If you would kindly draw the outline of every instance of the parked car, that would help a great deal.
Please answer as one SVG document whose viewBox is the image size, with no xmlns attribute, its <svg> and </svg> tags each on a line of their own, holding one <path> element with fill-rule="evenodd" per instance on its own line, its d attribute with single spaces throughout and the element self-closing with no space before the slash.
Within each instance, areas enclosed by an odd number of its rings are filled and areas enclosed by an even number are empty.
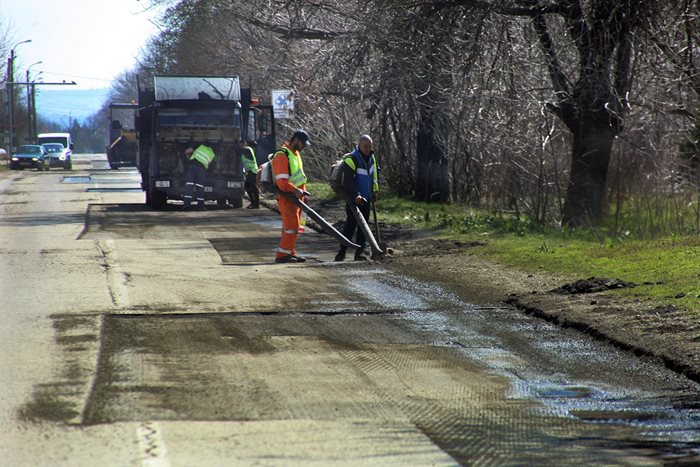
<svg viewBox="0 0 700 467">
<path fill-rule="evenodd" d="M 40 145 L 22 145 L 17 148 L 17 152 L 13 154 L 11 158 L 10 168 L 14 170 L 26 168 L 35 168 L 40 171 L 50 169 L 50 157 L 46 149 Z"/>
<path fill-rule="evenodd" d="M 50 167 L 61 167 L 68 170 L 72 169 L 71 157 L 71 153 L 69 149 L 65 147 L 60 143 L 46 143 L 41 145 L 46 149 L 49 154 L 50 158 Z"/>
</svg>

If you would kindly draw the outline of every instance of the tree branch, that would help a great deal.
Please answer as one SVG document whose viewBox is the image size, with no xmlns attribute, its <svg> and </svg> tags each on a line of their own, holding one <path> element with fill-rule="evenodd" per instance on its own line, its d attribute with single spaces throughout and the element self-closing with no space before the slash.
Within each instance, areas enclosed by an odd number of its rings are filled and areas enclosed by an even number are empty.
<svg viewBox="0 0 700 467">
<path fill-rule="evenodd" d="M 275 33 L 287 38 L 296 39 L 321 40 L 332 40 L 353 34 L 353 31 L 329 31 L 318 29 L 302 27 L 297 28 L 276 24 L 272 24 L 253 17 L 242 17 L 234 15 L 252 25 L 267 31 Z"/>
<path fill-rule="evenodd" d="M 570 91 L 567 78 L 563 71 L 561 64 L 558 58 L 556 50 L 549 32 L 545 18 L 541 15 L 533 16 L 533 24 L 543 50 L 554 89 L 555 94 L 560 102 L 570 98 Z"/>
<path fill-rule="evenodd" d="M 533 17 L 539 15 L 561 13 L 561 7 L 557 3 L 543 4 L 538 4 L 538 2 L 531 0 L 515 0 L 505 4 L 501 1 L 492 2 L 484 0 L 452 0 L 438 3 L 440 8 L 447 8 L 459 6 L 465 6 L 488 11 L 507 16 L 512 16 Z"/>
</svg>

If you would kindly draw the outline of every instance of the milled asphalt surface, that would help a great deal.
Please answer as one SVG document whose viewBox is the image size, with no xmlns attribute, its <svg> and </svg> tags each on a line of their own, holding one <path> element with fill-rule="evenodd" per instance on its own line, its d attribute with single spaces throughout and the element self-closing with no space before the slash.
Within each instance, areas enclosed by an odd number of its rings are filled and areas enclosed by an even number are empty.
<svg viewBox="0 0 700 467">
<path fill-rule="evenodd" d="M 311 258 L 305 265 L 275 265 L 271 261 L 280 226 L 277 216 L 269 211 L 211 209 L 201 212 L 151 211 L 143 205 L 143 194 L 133 190 L 137 174 L 129 170 L 105 171 L 103 157 L 85 155 L 72 172 L 24 172 L 0 183 L 1 360 L 0 457 L 13 465 L 307 465 L 312 464 L 379 465 L 492 464 L 505 465 L 656 464 L 700 459 L 699 385 L 655 363 L 505 307 L 472 305 L 435 283 L 417 282 L 390 265 L 331 262 L 336 244 L 314 231 L 301 236 L 300 250 Z"/>
</svg>

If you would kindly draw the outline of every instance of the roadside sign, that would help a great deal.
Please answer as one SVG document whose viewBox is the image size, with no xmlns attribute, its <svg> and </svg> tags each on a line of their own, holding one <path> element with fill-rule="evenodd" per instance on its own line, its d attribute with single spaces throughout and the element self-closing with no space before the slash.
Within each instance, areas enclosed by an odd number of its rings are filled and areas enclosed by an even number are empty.
<svg viewBox="0 0 700 467">
<path fill-rule="evenodd" d="M 275 119 L 284 119 L 293 118 L 294 108 L 294 91 L 290 90 L 272 90 L 272 102 Z"/>
</svg>

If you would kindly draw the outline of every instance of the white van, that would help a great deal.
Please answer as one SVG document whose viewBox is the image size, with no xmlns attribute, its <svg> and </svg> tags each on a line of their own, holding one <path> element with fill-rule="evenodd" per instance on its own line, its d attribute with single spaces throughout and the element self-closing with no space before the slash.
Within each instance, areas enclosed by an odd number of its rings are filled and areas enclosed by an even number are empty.
<svg viewBox="0 0 700 467">
<path fill-rule="evenodd" d="M 74 146 L 71 137 L 70 133 L 42 133 L 37 135 L 37 144 L 42 145 L 50 143 L 59 143 L 64 147 L 63 153 L 57 156 L 55 153 L 51 155 L 51 164 L 61 166 L 68 170 L 72 170 L 72 150 Z"/>
<path fill-rule="evenodd" d="M 37 144 L 54 143 L 61 143 L 67 149 L 71 151 L 74 146 L 71 137 L 70 133 L 42 133 L 37 135 Z"/>
</svg>

